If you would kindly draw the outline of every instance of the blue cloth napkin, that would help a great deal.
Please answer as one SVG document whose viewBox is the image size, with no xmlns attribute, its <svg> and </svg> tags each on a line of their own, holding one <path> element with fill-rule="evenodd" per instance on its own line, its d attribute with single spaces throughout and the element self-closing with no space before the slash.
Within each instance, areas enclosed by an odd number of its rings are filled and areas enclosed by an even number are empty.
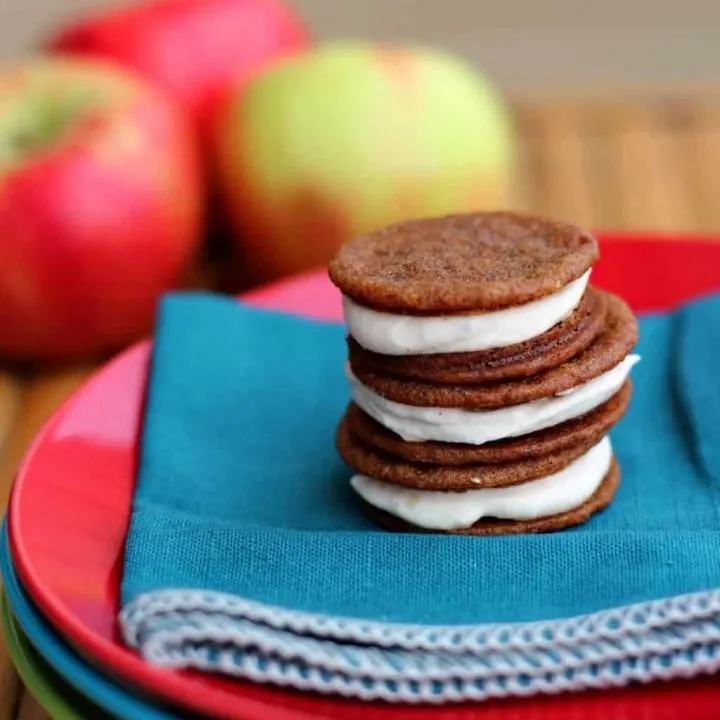
<svg viewBox="0 0 720 720">
<path fill-rule="evenodd" d="M 139 462 L 138 481 L 124 561 L 121 620 L 125 638 L 151 662 L 174 667 L 191 667 L 264 681 L 358 697 L 408 701 L 442 701 L 603 686 L 714 669 L 720 662 L 720 370 L 720 296 L 705 297 L 669 314 L 642 317 L 632 408 L 611 434 L 624 479 L 613 505 L 582 526 L 553 534 L 482 538 L 386 533 L 367 520 L 348 483 L 351 474 L 336 454 L 333 435 L 350 396 L 344 373 L 346 350 L 343 327 L 245 307 L 231 300 L 200 294 L 168 296 L 160 308 Z"/>
</svg>

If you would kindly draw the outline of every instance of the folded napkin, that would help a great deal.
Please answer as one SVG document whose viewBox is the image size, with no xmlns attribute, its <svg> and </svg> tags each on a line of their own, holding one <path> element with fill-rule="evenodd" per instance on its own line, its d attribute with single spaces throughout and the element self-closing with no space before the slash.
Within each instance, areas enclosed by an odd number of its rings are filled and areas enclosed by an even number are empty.
<svg viewBox="0 0 720 720">
<path fill-rule="evenodd" d="M 151 662 L 175 668 L 193 668 L 295 687 L 370 699 L 435 702 L 607 686 L 714 670 L 720 663 L 720 352 L 720 296 L 709 296 L 668 315 L 643 316 L 632 409 L 611 434 L 624 477 L 614 504 L 584 525 L 555 534 L 485 538 L 387 533 L 368 521 L 347 483 L 351 475 L 334 450 L 335 429 L 348 401 L 343 328 L 242 306 L 228 299 L 192 294 L 167 297 L 160 309 L 140 455 L 138 481 L 124 561 L 121 622 L 125 640 Z"/>
</svg>

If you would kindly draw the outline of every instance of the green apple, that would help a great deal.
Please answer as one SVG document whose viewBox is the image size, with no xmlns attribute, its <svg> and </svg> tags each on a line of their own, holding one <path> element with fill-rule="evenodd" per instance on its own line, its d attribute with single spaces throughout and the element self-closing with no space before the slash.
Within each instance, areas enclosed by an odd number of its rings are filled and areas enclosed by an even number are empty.
<svg viewBox="0 0 720 720">
<path fill-rule="evenodd" d="M 264 73 L 231 99 L 221 114 L 215 134 L 215 154 L 224 201 L 249 277 L 261 282 L 326 263 L 342 241 L 401 219 L 509 206 L 514 137 L 509 111 L 498 92 L 479 72 L 455 56 L 433 49 L 346 43 L 331 44 L 283 62 Z"/>
</svg>

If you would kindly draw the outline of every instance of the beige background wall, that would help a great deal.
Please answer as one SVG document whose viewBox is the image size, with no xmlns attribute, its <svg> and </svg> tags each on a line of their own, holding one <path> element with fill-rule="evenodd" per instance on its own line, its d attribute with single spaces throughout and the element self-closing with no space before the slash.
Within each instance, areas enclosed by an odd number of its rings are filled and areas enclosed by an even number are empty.
<svg viewBox="0 0 720 720">
<path fill-rule="evenodd" d="M 564 88 L 597 90 L 622 85 L 666 86 L 697 85 L 720 82 L 720 0 L 297 0 L 293 2 L 320 38 L 349 36 L 379 39 L 415 39 L 444 46 L 463 54 L 487 69 L 501 86 L 516 96 Z M 27 51 L 58 19 L 109 4 L 109 0 L 0 0 L 0 57 L 11 57 Z"/>
</svg>

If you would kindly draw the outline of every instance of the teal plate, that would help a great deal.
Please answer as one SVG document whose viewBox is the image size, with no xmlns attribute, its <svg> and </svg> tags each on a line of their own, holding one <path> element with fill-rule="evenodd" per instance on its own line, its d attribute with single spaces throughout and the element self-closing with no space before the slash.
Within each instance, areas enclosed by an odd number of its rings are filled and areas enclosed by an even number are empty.
<svg viewBox="0 0 720 720">
<path fill-rule="evenodd" d="M 28 672 L 27 684 L 40 704 L 57 720 L 105 720 L 109 718 L 118 718 L 122 720 L 175 720 L 179 717 L 185 717 L 164 708 L 151 705 L 126 691 L 87 663 L 63 641 L 30 601 L 16 574 L 10 552 L 6 525 L 3 525 L 0 535 L 0 569 L 2 573 L 7 610 L 13 622 L 9 623 L 10 633 L 14 627 L 22 631 L 22 636 L 15 632 L 14 637 L 24 637 L 24 648 L 32 649 L 33 655 L 25 653 L 25 657 L 34 657 L 41 659 L 45 668 L 52 668 L 53 684 L 46 673 Z M 43 682 L 34 682 L 40 676 L 48 678 Z M 54 688 L 53 692 L 40 692 L 41 687 L 45 689 Z M 19 673 L 25 681 L 22 668 L 18 666 Z M 37 692 L 33 686 L 33 682 L 38 688 Z M 64 688 L 59 692 L 60 683 Z"/>
<path fill-rule="evenodd" d="M 0 601 L 0 617 L 8 650 L 19 676 L 27 689 L 43 709 L 55 720 L 107 720 L 112 717 L 93 704 L 67 684 L 42 658 L 32 647 L 13 615 L 4 592 Z"/>
</svg>

